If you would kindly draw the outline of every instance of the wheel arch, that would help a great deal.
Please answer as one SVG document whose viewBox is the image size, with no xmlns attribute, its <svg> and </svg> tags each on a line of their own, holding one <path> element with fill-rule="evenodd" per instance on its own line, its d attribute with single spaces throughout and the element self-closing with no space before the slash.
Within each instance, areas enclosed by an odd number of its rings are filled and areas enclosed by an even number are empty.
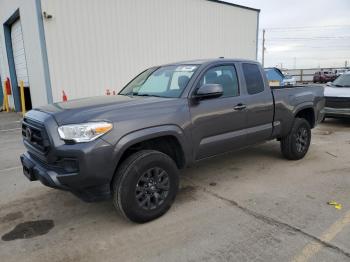
<svg viewBox="0 0 350 262">
<path fill-rule="evenodd" d="M 311 129 L 315 127 L 316 120 L 315 111 L 312 103 L 305 103 L 296 108 L 296 109 L 294 112 L 294 117 L 297 118 L 303 118 L 307 120 L 310 125 Z"/>
<path fill-rule="evenodd" d="M 185 167 L 188 161 L 189 157 L 188 147 L 183 130 L 179 127 L 174 125 L 168 125 L 164 126 L 159 126 L 135 131 L 124 136 L 117 142 L 114 149 L 115 155 L 113 158 L 117 169 L 118 165 L 133 152 L 144 149 L 152 149 L 160 151 L 170 156 L 175 162 L 179 168 Z"/>
</svg>

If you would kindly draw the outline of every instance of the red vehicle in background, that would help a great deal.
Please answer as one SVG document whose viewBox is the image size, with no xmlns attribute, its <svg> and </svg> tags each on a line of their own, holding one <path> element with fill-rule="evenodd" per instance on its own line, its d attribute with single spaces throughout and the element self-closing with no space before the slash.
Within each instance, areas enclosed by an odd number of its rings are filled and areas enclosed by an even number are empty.
<svg viewBox="0 0 350 262">
<path fill-rule="evenodd" d="M 316 82 L 325 83 L 334 81 L 337 77 L 332 71 L 316 71 L 313 77 L 313 83 L 318 83 Z"/>
</svg>

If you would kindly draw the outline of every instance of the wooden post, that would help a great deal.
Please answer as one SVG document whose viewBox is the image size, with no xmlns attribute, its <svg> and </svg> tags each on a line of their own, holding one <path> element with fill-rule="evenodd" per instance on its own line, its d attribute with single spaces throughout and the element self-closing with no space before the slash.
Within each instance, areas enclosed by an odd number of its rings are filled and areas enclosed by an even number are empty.
<svg viewBox="0 0 350 262">
<path fill-rule="evenodd" d="M 22 79 L 20 82 L 20 88 L 21 104 L 22 113 L 23 117 L 26 111 L 25 104 L 24 89 L 24 83 Z"/>
</svg>

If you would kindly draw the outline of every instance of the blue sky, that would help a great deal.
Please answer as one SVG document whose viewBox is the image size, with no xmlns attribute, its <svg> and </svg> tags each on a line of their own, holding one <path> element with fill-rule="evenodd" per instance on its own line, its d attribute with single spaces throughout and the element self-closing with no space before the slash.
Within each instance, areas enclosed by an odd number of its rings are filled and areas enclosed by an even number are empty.
<svg viewBox="0 0 350 262">
<path fill-rule="evenodd" d="M 285 68 L 295 68 L 326 67 L 336 67 L 343 66 L 346 59 L 350 65 L 350 0 L 332 0 L 330 1 L 314 0 L 227 0 L 225 1 L 260 9 L 260 29 L 266 28 L 266 43 L 265 66 L 274 66 L 282 64 Z M 261 60 L 261 30 L 259 36 L 259 60 Z"/>
</svg>

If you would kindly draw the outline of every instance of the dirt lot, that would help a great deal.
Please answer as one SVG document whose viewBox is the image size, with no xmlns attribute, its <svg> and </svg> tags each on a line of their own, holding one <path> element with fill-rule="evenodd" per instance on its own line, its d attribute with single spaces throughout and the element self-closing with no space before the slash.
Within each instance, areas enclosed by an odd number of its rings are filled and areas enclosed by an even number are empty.
<svg viewBox="0 0 350 262">
<path fill-rule="evenodd" d="M 298 161 L 287 161 L 280 156 L 279 143 L 271 142 L 211 159 L 182 172 L 180 192 L 172 209 L 163 217 L 150 223 L 139 225 L 124 220 L 116 213 L 109 201 L 97 203 L 84 203 L 69 193 L 44 187 L 39 182 L 29 182 L 22 174 L 18 156 L 25 150 L 21 141 L 19 115 L 0 113 L 0 237 L 0 261 L 191 261 L 350 261 L 350 121 L 330 120 L 314 129 L 311 149 L 305 159 Z M 342 204 L 342 209 L 338 210 L 326 203 L 330 201 L 336 201 Z"/>
</svg>

